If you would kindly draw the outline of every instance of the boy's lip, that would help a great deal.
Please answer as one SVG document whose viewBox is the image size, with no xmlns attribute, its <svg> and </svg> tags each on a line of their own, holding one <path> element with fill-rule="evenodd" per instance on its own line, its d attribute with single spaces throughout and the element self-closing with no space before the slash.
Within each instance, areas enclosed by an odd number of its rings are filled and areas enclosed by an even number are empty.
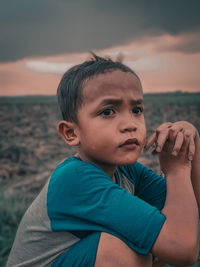
<svg viewBox="0 0 200 267">
<path fill-rule="evenodd" d="M 130 138 L 126 140 L 126 141 L 119 145 L 119 147 L 121 147 L 131 145 L 137 145 L 138 147 L 139 143 L 139 142 L 137 138 Z"/>
</svg>

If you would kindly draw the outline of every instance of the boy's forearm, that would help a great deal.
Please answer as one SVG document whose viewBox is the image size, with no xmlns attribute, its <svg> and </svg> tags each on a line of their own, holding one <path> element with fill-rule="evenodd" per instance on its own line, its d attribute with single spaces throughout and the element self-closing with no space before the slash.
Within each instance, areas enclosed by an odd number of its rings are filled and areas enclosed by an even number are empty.
<svg viewBox="0 0 200 267">
<path fill-rule="evenodd" d="M 181 169 L 177 168 L 176 170 L 172 170 L 172 172 L 168 173 L 166 178 L 167 180 L 167 193 L 165 205 L 162 211 L 168 221 L 173 224 L 174 229 L 179 230 L 178 227 L 181 227 L 186 235 L 188 230 L 191 234 L 191 236 L 198 236 L 198 211 L 197 202 L 194 193 L 191 181 L 191 172 L 189 168 L 183 168 Z M 178 233 L 183 234 L 180 232 L 176 232 Z"/>
<path fill-rule="evenodd" d="M 193 188 L 197 202 L 198 206 L 199 214 L 200 217 L 200 142 L 199 135 L 197 132 L 197 135 L 195 139 L 195 153 L 194 158 L 192 162 L 192 166 L 191 179 L 193 187 Z"/>
<path fill-rule="evenodd" d="M 162 211 L 162 213 L 166 216 L 166 220 L 156 241 L 153 247 L 152 251 L 154 255 L 163 260 L 169 263 L 175 264 L 179 264 L 181 263 L 186 264 L 190 263 L 195 260 L 198 254 L 198 210 L 197 205 L 192 186 L 190 176 L 190 168 L 178 168 L 175 170 L 171 170 L 167 175 L 167 193 L 165 205 Z"/>
</svg>

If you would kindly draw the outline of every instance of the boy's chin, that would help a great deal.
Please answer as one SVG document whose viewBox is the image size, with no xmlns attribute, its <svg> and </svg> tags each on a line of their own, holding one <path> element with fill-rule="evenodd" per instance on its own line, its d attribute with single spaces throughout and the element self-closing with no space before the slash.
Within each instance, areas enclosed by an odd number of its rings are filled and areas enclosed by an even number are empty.
<svg viewBox="0 0 200 267">
<path fill-rule="evenodd" d="M 135 157 L 125 158 L 124 158 L 120 160 L 119 161 L 117 164 L 118 165 L 130 165 L 135 163 L 138 159 L 138 157 L 134 156 Z"/>
</svg>

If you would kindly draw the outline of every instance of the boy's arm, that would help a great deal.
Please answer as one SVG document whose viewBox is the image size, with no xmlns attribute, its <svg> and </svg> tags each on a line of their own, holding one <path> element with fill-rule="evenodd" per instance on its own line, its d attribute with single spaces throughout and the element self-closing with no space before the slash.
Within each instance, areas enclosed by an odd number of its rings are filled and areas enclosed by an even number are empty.
<svg viewBox="0 0 200 267">
<path fill-rule="evenodd" d="M 198 132 L 195 138 L 195 152 L 194 157 L 192 161 L 191 182 L 192 181 L 193 188 L 196 198 L 198 206 L 199 212 L 199 218 L 200 216 L 200 142 L 199 135 Z"/>
<path fill-rule="evenodd" d="M 188 158 L 188 147 L 193 153 L 194 147 L 190 144 L 191 136 L 186 129 L 183 131 L 184 126 L 177 125 L 169 132 L 170 124 L 166 124 L 161 127 L 154 137 L 154 141 L 160 149 L 158 149 L 161 167 L 166 176 L 167 184 L 167 192 L 165 205 L 162 212 L 166 217 L 166 220 L 154 245 L 152 251 L 156 256 L 169 263 L 176 264 L 192 264 L 197 260 L 199 247 L 198 246 L 198 209 L 191 181 L 191 164 Z M 197 176 L 198 169 L 194 161 L 195 169 L 195 173 L 193 174 L 194 180 L 193 184 L 198 181 Z M 175 156 L 171 154 L 175 147 L 178 154 Z M 147 149 L 150 143 L 147 142 Z M 199 153 L 195 152 L 195 157 Z M 181 131 L 180 135 L 176 135 Z"/>
<path fill-rule="evenodd" d="M 198 215 L 196 202 L 193 191 L 190 178 L 190 168 L 182 168 L 181 170 L 175 169 L 170 171 L 166 174 L 167 184 L 167 192 L 165 206 L 161 212 L 166 216 L 166 220 L 154 245 L 152 249 L 152 253 L 165 262 L 177 265 L 179 264 L 190 265 L 197 261 L 198 253 Z"/>
<path fill-rule="evenodd" d="M 188 150 L 188 158 L 192 161 L 191 178 L 193 188 L 197 202 L 198 205 L 199 215 L 200 218 L 200 143 L 199 134 L 196 128 L 190 123 L 186 121 L 177 121 L 179 122 L 171 123 L 165 123 L 161 125 L 158 129 L 148 140 L 146 146 L 146 151 L 155 141 L 156 143 L 156 147 L 154 151 L 154 153 L 159 152 L 159 148 L 161 150 L 167 138 L 171 131 L 171 134 L 176 140 L 173 150 L 174 151 L 178 154 L 182 146 L 184 140 L 183 139 L 183 135 L 182 133 L 190 139 Z"/>
</svg>

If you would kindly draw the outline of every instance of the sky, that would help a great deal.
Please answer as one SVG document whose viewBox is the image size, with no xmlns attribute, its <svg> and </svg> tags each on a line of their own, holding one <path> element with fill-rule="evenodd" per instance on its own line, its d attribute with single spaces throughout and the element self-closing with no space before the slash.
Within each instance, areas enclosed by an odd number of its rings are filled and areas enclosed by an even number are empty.
<svg viewBox="0 0 200 267">
<path fill-rule="evenodd" d="M 101 56 L 110 56 L 114 61 L 118 57 L 122 58 L 124 63 L 131 67 L 141 78 L 144 92 L 188 91 L 193 92 L 200 91 L 200 0 L 194 0 L 104 0 L 14 0 L 0 0 L 0 95 L 56 94 L 57 87 L 63 73 L 73 65 L 78 64 L 91 57 L 88 51 L 93 51 Z"/>
</svg>

